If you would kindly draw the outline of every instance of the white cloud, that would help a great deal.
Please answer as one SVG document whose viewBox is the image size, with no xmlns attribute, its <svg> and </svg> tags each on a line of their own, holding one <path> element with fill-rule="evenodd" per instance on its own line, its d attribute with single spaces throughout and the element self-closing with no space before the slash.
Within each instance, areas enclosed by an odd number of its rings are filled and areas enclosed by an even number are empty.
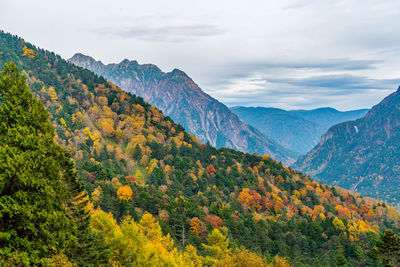
<svg viewBox="0 0 400 267">
<path fill-rule="evenodd" d="M 166 26 L 150 27 L 147 25 L 136 25 L 128 27 L 109 27 L 97 29 L 99 33 L 113 36 L 117 36 L 126 39 L 135 39 L 153 42 L 189 42 L 199 38 L 222 34 L 224 33 L 224 30 L 218 28 L 212 25 L 170 25 Z"/>
</svg>

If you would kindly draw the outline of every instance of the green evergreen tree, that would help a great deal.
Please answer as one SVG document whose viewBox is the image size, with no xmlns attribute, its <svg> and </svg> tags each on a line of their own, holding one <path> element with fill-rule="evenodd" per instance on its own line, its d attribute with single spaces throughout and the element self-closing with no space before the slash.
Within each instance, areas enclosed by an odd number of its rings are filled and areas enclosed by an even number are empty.
<svg viewBox="0 0 400 267">
<path fill-rule="evenodd" d="M 345 256 L 344 255 L 344 251 L 342 247 L 339 247 L 336 252 L 335 259 L 334 257 L 335 262 L 335 266 L 340 267 L 347 267 L 347 260 Z"/>
<path fill-rule="evenodd" d="M 170 153 L 175 157 L 177 155 L 178 151 L 177 145 L 176 145 L 175 141 L 172 141 L 171 144 Z"/>
<path fill-rule="evenodd" d="M 139 145 L 137 144 L 135 147 L 134 151 L 133 156 L 136 161 L 140 161 L 142 158 L 142 151 Z"/>
<path fill-rule="evenodd" d="M 77 226 L 77 234 L 78 242 L 71 252 L 71 256 L 74 262 L 81 266 L 85 266 L 96 265 L 107 262 L 109 254 L 109 250 L 103 240 L 103 236 L 95 232 L 89 227 L 90 223 L 90 215 L 85 209 L 85 207 L 88 203 L 87 196 L 84 192 L 83 187 L 79 181 L 73 162 L 68 153 L 65 153 L 65 160 L 63 166 L 63 180 L 68 186 L 69 200 L 67 204 L 69 208 L 70 214 Z"/>
<path fill-rule="evenodd" d="M 391 230 L 386 230 L 382 236 L 381 234 L 381 240 L 375 245 L 373 249 L 369 254 L 369 256 L 376 260 L 380 261 L 385 267 L 400 266 L 400 237 Z"/>
</svg>

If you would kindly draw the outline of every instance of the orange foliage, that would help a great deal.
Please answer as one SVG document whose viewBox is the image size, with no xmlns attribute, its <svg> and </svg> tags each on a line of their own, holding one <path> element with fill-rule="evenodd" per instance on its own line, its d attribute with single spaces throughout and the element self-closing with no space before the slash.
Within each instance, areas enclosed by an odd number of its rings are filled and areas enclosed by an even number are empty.
<svg viewBox="0 0 400 267">
<path fill-rule="evenodd" d="M 125 179 L 131 182 L 132 183 L 138 184 L 137 183 L 137 181 L 135 177 L 133 176 L 125 176 Z"/>
<path fill-rule="evenodd" d="M 204 235 L 205 232 L 206 234 L 207 229 L 205 225 L 199 218 L 195 217 L 191 219 L 190 223 L 190 227 L 191 231 L 193 231 L 199 237 Z"/>
<path fill-rule="evenodd" d="M 337 205 L 336 207 L 335 205 L 335 208 L 337 212 L 337 217 L 342 218 L 351 218 L 351 210 L 348 209 L 348 208 L 341 205 Z"/>
<path fill-rule="evenodd" d="M 215 174 L 216 172 L 216 171 L 213 165 L 210 164 L 206 169 L 209 174 Z"/>
<path fill-rule="evenodd" d="M 207 223 L 210 223 L 213 228 L 219 228 L 223 226 L 223 220 L 219 217 L 215 215 L 208 215 L 204 218 Z"/>
<path fill-rule="evenodd" d="M 246 209 L 251 208 L 255 208 L 259 210 L 263 209 L 262 208 L 262 200 L 263 200 L 260 194 L 257 192 L 253 190 L 249 190 L 248 188 L 243 188 L 241 192 L 239 193 L 238 200 L 244 207 Z"/>
</svg>

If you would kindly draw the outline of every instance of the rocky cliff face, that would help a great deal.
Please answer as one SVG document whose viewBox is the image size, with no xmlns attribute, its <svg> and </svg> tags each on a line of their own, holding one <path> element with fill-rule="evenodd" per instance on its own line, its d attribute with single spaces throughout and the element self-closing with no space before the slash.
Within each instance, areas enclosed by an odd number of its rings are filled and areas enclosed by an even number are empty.
<svg viewBox="0 0 400 267">
<path fill-rule="evenodd" d="M 399 206 L 400 194 L 400 91 L 397 90 L 371 109 L 363 118 L 338 124 L 330 128 L 324 135 L 318 145 L 295 163 L 294 167 L 324 182 L 344 187 L 363 194 L 385 200 L 394 205 Z"/>
<path fill-rule="evenodd" d="M 87 56 L 80 54 L 76 54 L 69 61 L 77 65 L 88 69 L 106 78 L 127 91 L 142 97 L 151 104 L 160 109 L 174 120 L 182 125 L 190 132 L 196 136 L 203 142 L 210 142 L 213 146 L 234 148 L 241 151 L 262 154 L 267 154 L 276 159 L 285 163 L 294 162 L 296 154 L 284 148 L 271 139 L 241 120 L 224 105 L 201 90 L 197 84 L 182 71 L 175 69 L 171 72 L 164 73 L 156 65 L 148 64 L 141 65 L 136 61 L 124 60 L 120 63 L 106 65 Z"/>
</svg>

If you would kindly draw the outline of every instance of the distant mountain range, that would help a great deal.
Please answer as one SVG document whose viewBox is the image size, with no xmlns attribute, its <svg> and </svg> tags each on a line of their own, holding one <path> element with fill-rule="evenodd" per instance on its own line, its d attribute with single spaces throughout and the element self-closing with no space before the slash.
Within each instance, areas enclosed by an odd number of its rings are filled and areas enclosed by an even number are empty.
<svg viewBox="0 0 400 267">
<path fill-rule="evenodd" d="M 276 108 L 254 107 L 234 107 L 230 109 L 248 124 L 256 128 L 266 135 L 270 137 L 287 149 L 297 152 L 299 154 L 304 154 L 313 148 L 319 142 L 322 135 L 333 125 L 345 121 L 357 119 L 365 115 L 369 109 L 363 109 L 343 112 L 332 108 L 321 108 L 310 110 L 294 110 L 288 111 Z"/>
<path fill-rule="evenodd" d="M 344 187 L 363 194 L 385 200 L 394 205 L 399 206 L 400 194 L 400 91 L 397 90 L 371 109 L 364 117 L 355 121 L 350 121 L 335 125 L 324 135 L 318 145 L 294 164 L 297 169 L 305 172 L 311 176 L 327 183 Z"/>
<path fill-rule="evenodd" d="M 274 158 L 287 164 L 293 163 L 298 155 L 286 149 L 270 138 L 241 120 L 227 107 L 201 90 L 197 84 L 181 70 L 175 69 L 171 72 L 166 73 L 161 71 L 157 66 L 150 64 L 139 64 L 135 61 L 124 60 L 118 64 L 112 64 L 104 65 L 101 61 L 97 61 L 90 57 L 82 54 L 75 54 L 69 61 L 74 64 L 88 69 L 108 79 L 126 91 L 142 97 L 147 101 L 161 110 L 175 121 L 179 123 L 203 142 L 208 142 L 217 147 L 227 147 L 250 153 L 267 154 Z"/>
</svg>

